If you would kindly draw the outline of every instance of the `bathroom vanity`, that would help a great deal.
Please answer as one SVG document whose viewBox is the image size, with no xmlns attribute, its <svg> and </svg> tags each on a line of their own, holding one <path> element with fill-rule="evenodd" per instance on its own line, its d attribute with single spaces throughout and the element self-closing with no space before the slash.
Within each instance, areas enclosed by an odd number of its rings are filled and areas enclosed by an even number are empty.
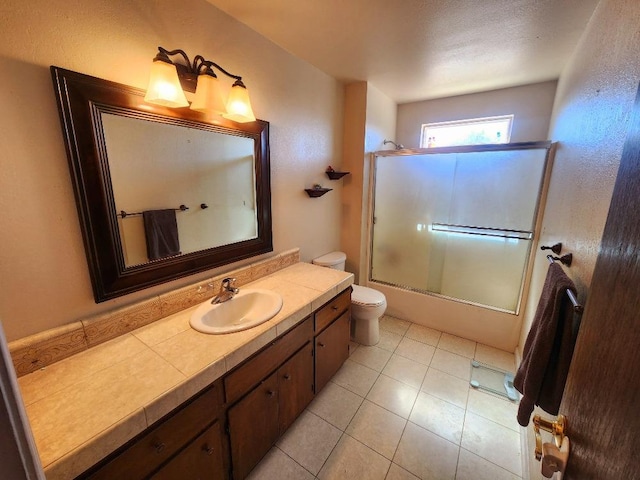
<svg viewBox="0 0 640 480">
<path fill-rule="evenodd" d="M 47 478 L 136 479 L 215 478 L 244 479 L 346 360 L 349 352 L 351 274 L 302 263 L 298 263 L 253 282 L 247 286 L 272 289 L 281 294 L 284 301 L 282 311 L 272 319 L 252 329 L 226 335 L 207 335 L 188 328 L 188 319 L 195 306 L 21 378 L 20 382 L 25 402 Z M 107 386 L 100 380 L 78 380 L 82 371 L 101 362 L 117 364 L 106 369 L 132 370 L 135 359 L 105 358 L 123 350 L 124 341 L 140 350 L 134 357 L 149 355 L 150 361 L 141 376 L 125 374 Z M 114 420 L 100 421 L 92 415 L 107 416 Z M 46 398 L 40 387 L 51 390 L 52 394 Z M 89 388 L 93 393 L 79 392 L 79 388 Z M 97 373 L 109 379 L 111 372 Z M 69 386 L 53 387 L 53 381 Z M 92 405 L 85 404 L 88 397 L 93 396 Z M 165 382 L 176 383 L 167 388 Z"/>
</svg>

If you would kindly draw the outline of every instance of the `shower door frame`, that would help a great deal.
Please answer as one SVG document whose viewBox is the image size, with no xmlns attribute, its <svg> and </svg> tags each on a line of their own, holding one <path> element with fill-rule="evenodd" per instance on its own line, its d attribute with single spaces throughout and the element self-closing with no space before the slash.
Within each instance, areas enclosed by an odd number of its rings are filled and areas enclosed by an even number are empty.
<svg viewBox="0 0 640 480">
<path fill-rule="evenodd" d="M 548 140 L 547 141 L 525 142 L 502 144 L 492 144 L 423 148 L 395 150 L 384 150 L 372 152 L 368 194 L 369 198 L 367 219 L 368 223 L 367 233 L 368 237 L 366 253 L 366 277 L 368 283 L 384 285 L 408 291 L 487 309 L 516 316 L 520 315 L 521 306 L 526 301 L 525 288 L 528 286 L 540 231 L 555 149 L 557 144 Z M 533 218 L 533 225 L 531 245 L 523 270 L 523 275 L 518 296 L 518 301 L 514 311 L 445 295 L 404 285 L 400 285 L 373 279 L 373 249 L 375 218 L 375 196 L 377 164 L 377 157 L 394 157 L 439 154 L 473 153 L 499 151 L 520 150 L 530 150 L 532 149 L 545 149 L 546 153 Z"/>
</svg>

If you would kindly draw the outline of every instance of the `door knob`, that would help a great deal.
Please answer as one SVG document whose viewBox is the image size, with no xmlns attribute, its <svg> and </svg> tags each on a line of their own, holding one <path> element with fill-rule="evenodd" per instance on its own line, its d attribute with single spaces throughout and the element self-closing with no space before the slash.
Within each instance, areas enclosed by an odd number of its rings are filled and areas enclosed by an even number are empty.
<svg viewBox="0 0 640 480">
<path fill-rule="evenodd" d="M 533 418 L 533 424 L 536 442 L 535 453 L 536 459 L 541 460 L 543 452 L 542 445 L 542 439 L 540 431 L 541 429 L 551 433 L 557 448 L 561 447 L 565 432 L 567 428 L 567 418 L 563 415 L 559 415 L 557 421 L 549 421 L 543 418 L 539 415 L 535 415 Z"/>
</svg>

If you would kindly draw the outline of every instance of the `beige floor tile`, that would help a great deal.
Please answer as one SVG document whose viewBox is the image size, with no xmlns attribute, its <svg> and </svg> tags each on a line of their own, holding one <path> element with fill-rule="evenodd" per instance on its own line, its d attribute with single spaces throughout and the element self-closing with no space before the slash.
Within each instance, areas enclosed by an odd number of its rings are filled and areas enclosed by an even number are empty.
<svg viewBox="0 0 640 480">
<path fill-rule="evenodd" d="M 476 342 L 463 338 L 445 333 L 443 333 L 438 343 L 438 348 L 470 358 L 473 358 L 476 350 Z"/>
<path fill-rule="evenodd" d="M 349 354 L 352 355 L 357 349 L 357 348 L 361 345 L 355 342 L 351 341 L 350 340 L 349 347 Z"/>
<path fill-rule="evenodd" d="M 429 365 L 435 352 L 435 347 L 404 337 L 396 349 L 394 353 L 410 359 L 425 365 Z"/>
<path fill-rule="evenodd" d="M 430 367 L 426 374 L 423 382 L 421 388 L 424 392 L 451 403 L 462 408 L 466 408 L 469 389 L 469 382 L 434 368 Z"/>
<path fill-rule="evenodd" d="M 350 356 L 350 360 L 370 368 L 378 372 L 382 371 L 392 354 L 392 353 L 387 350 L 382 349 L 375 346 L 367 346 L 361 345 L 357 350 L 357 351 Z"/>
<path fill-rule="evenodd" d="M 488 346 L 482 344 L 478 344 L 476 350 L 475 359 L 481 362 L 498 368 L 505 371 L 515 373 L 515 358 L 514 354 Z"/>
<path fill-rule="evenodd" d="M 454 480 L 459 450 L 458 446 L 423 428 L 408 422 L 393 460 L 397 464 L 423 480 Z"/>
<path fill-rule="evenodd" d="M 393 352 L 396 348 L 402 339 L 402 335 L 397 334 L 392 332 L 380 329 L 380 340 L 376 347 Z"/>
<path fill-rule="evenodd" d="M 248 480 L 313 480 L 315 477 L 292 459 L 276 447 L 273 447 L 263 459 L 249 475 Z"/>
<path fill-rule="evenodd" d="M 326 480 L 384 480 L 390 465 L 390 461 L 353 438 L 345 434 L 333 451 L 320 472 L 317 479 Z"/>
<path fill-rule="evenodd" d="M 456 476 L 456 480 L 520 480 L 521 478 L 486 460 L 464 449 L 461 449 L 458 464 Z"/>
<path fill-rule="evenodd" d="M 436 349 L 435 353 L 431 362 L 431 367 L 439 370 L 467 381 L 471 380 L 471 362 L 469 358 L 465 357 L 440 349 Z"/>
<path fill-rule="evenodd" d="M 519 425 L 516 420 L 518 407 L 517 404 L 506 399 L 502 399 L 496 396 L 472 389 L 469 392 L 469 397 L 467 406 L 467 410 L 513 430 L 519 433 Z"/>
<path fill-rule="evenodd" d="M 417 396 L 419 390 L 384 375 L 380 375 L 366 398 L 380 406 L 404 418 L 408 418 Z"/>
<path fill-rule="evenodd" d="M 383 408 L 369 401 L 365 400 L 345 432 L 388 459 L 392 459 L 406 424 L 406 419 L 394 414 Z"/>
<path fill-rule="evenodd" d="M 319 417 L 311 413 L 305 411 L 301 415 L 279 440 L 277 445 L 281 450 L 311 473 L 317 475 L 328 457 L 342 435 L 341 431 Z"/>
<path fill-rule="evenodd" d="M 473 413 L 467 412 L 464 425 L 461 446 L 473 453 L 521 477 L 522 473 L 520 439 L 519 433 Z"/>
<path fill-rule="evenodd" d="M 394 463 L 392 463 L 386 478 L 385 480 L 421 480 L 411 473 Z"/>
<path fill-rule="evenodd" d="M 347 359 L 343 365 L 333 377 L 332 381 L 341 386 L 363 397 L 365 397 L 375 382 L 379 374 L 378 372 L 362 365 Z"/>
<path fill-rule="evenodd" d="M 309 410 L 341 430 L 344 431 L 362 403 L 363 398 L 333 382 L 329 382 L 310 404 L 307 408 Z"/>
<path fill-rule="evenodd" d="M 380 329 L 394 333 L 398 335 L 404 335 L 410 326 L 411 322 L 392 317 L 385 315 L 380 319 L 380 323 L 379 325 Z"/>
<path fill-rule="evenodd" d="M 428 368 L 426 365 L 422 364 L 401 356 L 394 354 L 391 357 L 382 372 L 384 374 L 419 390 Z"/>
<path fill-rule="evenodd" d="M 409 418 L 410 421 L 458 445 L 460 444 L 465 416 L 465 410 L 450 403 L 420 391 Z"/>
<path fill-rule="evenodd" d="M 411 324 L 405 335 L 408 338 L 424 343 L 434 346 L 437 346 L 442 333 L 440 331 L 424 326 L 416 324 Z"/>
</svg>

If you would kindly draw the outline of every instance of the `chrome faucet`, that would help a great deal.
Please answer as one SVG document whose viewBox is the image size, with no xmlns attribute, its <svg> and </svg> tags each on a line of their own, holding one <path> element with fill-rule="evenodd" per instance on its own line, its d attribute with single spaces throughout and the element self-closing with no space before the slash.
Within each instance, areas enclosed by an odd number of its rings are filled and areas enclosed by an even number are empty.
<svg viewBox="0 0 640 480">
<path fill-rule="evenodd" d="M 217 304 L 225 302 L 231 299 L 239 292 L 239 288 L 234 287 L 234 284 L 237 278 L 227 278 L 223 279 L 219 293 L 212 299 L 211 304 Z"/>
</svg>

